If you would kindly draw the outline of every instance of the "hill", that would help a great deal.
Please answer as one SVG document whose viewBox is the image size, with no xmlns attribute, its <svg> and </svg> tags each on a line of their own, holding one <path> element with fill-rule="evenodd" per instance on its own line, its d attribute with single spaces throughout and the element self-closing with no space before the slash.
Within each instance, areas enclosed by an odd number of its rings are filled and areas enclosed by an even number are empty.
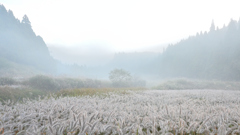
<svg viewBox="0 0 240 135">
<path fill-rule="evenodd" d="M 58 62 L 51 57 L 47 47 L 43 39 L 35 34 L 31 26 L 31 23 L 26 15 L 24 15 L 22 21 L 21 21 L 14 17 L 13 12 L 10 10 L 7 11 L 5 7 L 2 5 L 0 5 L 0 58 L 5 60 L 5 62 L 10 63 L 15 63 L 15 67 L 16 69 L 16 65 L 23 65 L 24 67 L 28 67 L 33 68 L 40 71 L 48 73 L 53 72 L 56 70 L 56 65 Z M 3 62 L 0 68 L 0 69 L 1 70 L 3 70 Z"/>
<path fill-rule="evenodd" d="M 182 78 L 180 77 L 199 79 L 207 79 L 230 80 L 240 80 L 240 21 L 231 20 L 228 26 L 224 26 L 220 29 L 215 27 L 213 22 L 209 32 L 202 32 L 198 33 L 194 36 L 190 36 L 189 38 L 181 40 L 181 41 L 174 45 L 169 45 L 165 51 L 161 54 L 155 62 L 155 70 L 161 78 Z"/>
</svg>

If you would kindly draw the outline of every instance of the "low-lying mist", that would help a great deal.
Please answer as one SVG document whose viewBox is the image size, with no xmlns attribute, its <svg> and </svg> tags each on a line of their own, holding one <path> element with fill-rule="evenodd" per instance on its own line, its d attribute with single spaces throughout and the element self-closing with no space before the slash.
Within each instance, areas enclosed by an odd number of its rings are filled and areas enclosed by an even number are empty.
<svg viewBox="0 0 240 135">
<path fill-rule="evenodd" d="M 69 64 L 76 64 L 80 66 L 92 66 L 90 67 L 97 66 L 103 66 L 107 64 L 114 59 L 115 54 L 124 53 L 129 53 L 127 54 L 136 53 L 146 53 L 150 54 L 151 53 L 155 55 L 160 53 L 167 48 L 166 44 L 147 46 L 149 47 L 143 47 L 131 49 L 122 49 L 114 48 L 109 45 L 98 42 L 93 43 L 89 42 L 90 43 L 86 43 L 75 45 L 63 45 L 51 44 L 47 44 L 49 51 L 52 57 L 64 63 Z"/>
<path fill-rule="evenodd" d="M 51 56 L 56 59 L 59 60 L 64 63 L 71 64 L 76 64 L 82 66 L 99 66 L 107 64 L 110 60 L 112 60 L 114 56 L 114 52 L 111 52 L 108 48 L 104 48 L 98 45 L 88 45 L 70 46 L 70 47 L 58 45 L 54 45 L 50 44 L 48 46 Z"/>
</svg>

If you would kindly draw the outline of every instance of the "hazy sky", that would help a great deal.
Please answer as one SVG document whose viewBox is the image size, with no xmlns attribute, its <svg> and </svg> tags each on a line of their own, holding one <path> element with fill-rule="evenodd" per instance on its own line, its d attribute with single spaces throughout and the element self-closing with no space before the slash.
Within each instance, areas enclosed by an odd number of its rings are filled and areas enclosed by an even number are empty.
<svg viewBox="0 0 240 135">
<path fill-rule="evenodd" d="M 22 19 L 23 14 L 27 14 L 32 24 L 32 27 L 37 35 L 41 35 L 48 45 L 77 46 L 82 46 L 92 44 L 92 46 L 99 45 L 100 48 L 107 48 L 107 50 L 122 51 L 134 51 L 151 46 L 162 44 L 173 43 L 190 35 L 194 35 L 198 32 L 203 31 L 208 31 L 212 21 L 214 19 L 215 24 L 221 28 L 225 22 L 227 25 L 231 18 L 238 20 L 240 16 L 239 0 L 143 0 L 62 0 L 0 0 L 0 1 L 7 9 L 11 9 L 16 17 Z"/>
</svg>

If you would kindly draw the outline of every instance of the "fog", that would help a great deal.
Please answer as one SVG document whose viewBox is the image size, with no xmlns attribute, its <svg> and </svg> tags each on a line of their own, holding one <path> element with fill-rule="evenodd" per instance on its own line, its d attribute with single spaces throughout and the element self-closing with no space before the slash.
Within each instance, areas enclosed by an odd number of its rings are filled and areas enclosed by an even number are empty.
<svg viewBox="0 0 240 135">
<path fill-rule="evenodd" d="M 64 63 L 69 64 L 75 64 L 87 66 L 99 66 L 107 64 L 110 60 L 112 60 L 114 56 L 114 52 L 105 48 L 101 47 L 101 45 L 87 44 L 83 45 L 75 46 L 68 47 L 59 45 L 51 45 L 53 44 L 49 45 L 48 46 L 50 53 L 53 57 L 54 58 L 59 60 Z"/>
<path fill-rule="evenodd" d="M 24 76 L 19 69 L 24 69 L 33 73 L 40 73 L 61 76 L 69 76 L 89 78 L 109 79 L 109 73 L 117 69 L 121 69 L 129 73 L 134 76 L 148 80 L 160 80 L 177 78 L 229 80 L 234 81 L 239 80 L 238 74 L 239 62 L 237 62 L 239 45 L 240 22 L 239 20 L 238 9 L 229 5 L 230 2 L 218 2 L 218 6 L 213 2 L 204 1 L 200 3 L 194 3 L 189 1 L 185 1 L 189 6 L 184 6 L 184 2 L 173 1 L 180 6 L 174 6 L 169 2 L 161 2 L 153 1 L 148 3 L 143 1 L 119 2 L 106 1 L 93 3 L 85 2 L 69 2 L 70 5 L 65 5 L 65 1 L 60 1 L 58 5 L 54 5 L 55 1 L 46 5 L 38 5 L 46 10 L 33 9 L 39 2 L 33 3 L 27 0 L 23 0 L 23 2 L 18 2 L 18 8 L 12 1 L 3 1 L 6 6 L 1 5 L 1 31 L 0 36 L 1 44 L 1 59 L 4 66 L 9 68 L 2 68 L 1 72 L 6 73 L 12 73 L 12 76 Z M 198 10 L 201 6 L 205 6 L 205 10 Z M 223 11 L 219 9 L 228 8 L 229 10 Z M 180 10 L 182 5 L 185 10 Z M 22 15 L 24 11 L 28 15 Z M 176 9 L 171 11 L 171 7 Z M 22 19 L 18 16 L 24 16 Z"/>
<path fill-rule="evenodd" d="M 119 49 L 117 50 L 110 47 L 112 46 L 107 47 L 98 43 L 86 43 L 84 44 L 76 45 L 68 47 L 67 47 L 63 45 L 59 45 L 47 44 L 50 53 L 52 57 L 64 63 L 69 64 L 76 64 L 84 66 L 102 66 L 107 64 L 113 60 L 114 59 L 114 55 L 118 53 L 124 53 L 122 52 L 128 53 L 141 52 L 145 52 L 160 53 L 165 49 L 167 48 L 167 45 L 158 45 L 146 47 L 131 49 L 125 49 L 123 50 Z"/>
</svg>

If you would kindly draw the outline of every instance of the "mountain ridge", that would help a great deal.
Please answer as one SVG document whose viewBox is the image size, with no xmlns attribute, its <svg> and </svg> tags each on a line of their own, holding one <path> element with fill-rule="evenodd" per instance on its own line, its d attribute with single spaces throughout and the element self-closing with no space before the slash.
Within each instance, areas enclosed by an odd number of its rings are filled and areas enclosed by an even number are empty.
<svg viewBox="0 0 240 135">
<path fill-rule="evenodd" d="M 14 16 L 12 11 L 10 10 L 7 11 L 5 7 L 2 5 L 0 5 L 0 57 L 1 57 L 12 62 L 22 65 L 27 65 L 31 67 L 33 67 L 37 70 L 42 71 L 47 73 L 51 72 L 55 72 L 54 71 L 56 67 L 57 61 L 53 59 L 50 55 L 49 51 L 44 41 L 41 36 L 37 36 L 34 32 L 31 26 L 31 23 L 28 18 L 27 15 L 24 15 L 22 21 L 21 21 Z"/>
</svg>

